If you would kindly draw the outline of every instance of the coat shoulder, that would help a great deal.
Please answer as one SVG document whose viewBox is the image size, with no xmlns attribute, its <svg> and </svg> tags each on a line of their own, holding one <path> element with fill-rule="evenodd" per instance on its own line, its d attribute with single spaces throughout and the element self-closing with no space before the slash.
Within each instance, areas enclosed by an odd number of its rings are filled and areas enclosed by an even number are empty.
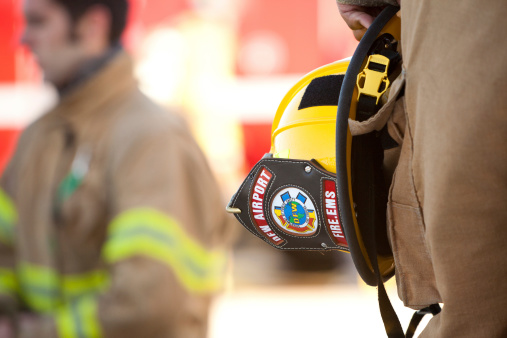
<svg viewBox="0 0 507 338">
<path fill-rule="evenodd" d="M 176 133 L 188 131 L 188 126 L 181 113 L 174 109 L 167 109 L 160 106 L 140 92 L 135 92 L 129 99 L 123 111 L 116 122 L 116 128 L 119 133 L 127 132 L 132 136 L 138 135 L 145 136 L 160 132 L 167 132 Z"/>
<path fill-rule="evenodd" d="M 143 94 L 139 92 L 135 92 L 124 103 L 119 109 L 119 113 L 114 121 L 111 130 L 111 140 L 113 149 L 131 149 L 141 144 L 151 143 L 152 144 L 170 143 L 174 142 L 179 143 L 183 140 L 190 143 L 194 142 L 188 125 L 182 114 L 174 109 L 172 110 L 161 107 Z"/>
</svg>

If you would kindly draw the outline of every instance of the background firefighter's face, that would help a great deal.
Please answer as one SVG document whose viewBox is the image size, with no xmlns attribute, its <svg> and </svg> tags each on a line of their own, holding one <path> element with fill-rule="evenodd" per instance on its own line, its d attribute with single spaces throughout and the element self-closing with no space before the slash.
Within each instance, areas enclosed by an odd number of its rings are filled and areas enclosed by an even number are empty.
<svg viewBox="0 0 507 338">
<path fill-rule="evenodd" d="M 108 36 L 110 17 L 108 10 L 100 6 L 96 6 L 89 9 L 77 20 L 73 20 L 67 10 L 54 0 L 24 0 L 24 15 L 26 23 L 21 42 L 26 45 L 34 55 L 37 62 L 44 74 L 44 79 L 57 87 L 61 87 L 70 81 L 87 60 L 102 54 L 108 47 Z"/>
</svg>

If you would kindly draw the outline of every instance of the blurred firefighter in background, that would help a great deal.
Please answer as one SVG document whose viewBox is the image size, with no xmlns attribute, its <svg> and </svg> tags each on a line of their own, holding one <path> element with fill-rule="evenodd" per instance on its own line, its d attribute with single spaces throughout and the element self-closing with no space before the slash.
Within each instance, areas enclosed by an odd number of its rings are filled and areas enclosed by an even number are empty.
<svg viewBox="0 0 507 338">
<path fill-rule="evenodd" d="M 0 303 L 2 336 L 42 337 L 206 337 L 207 317 L 211 294 L 220 287 L 224 263 L 223 242 L 226 220 L 221 196 L 204 157 L 181 118 L 160 108 L 140 93 L 132 74 L 132 60 L 123 50 L 119 41 L 126 24 L 128 9 L 127 0 L 25 0 L 24 7 L 26 26 L 22 40 L 32 51 L 44 73 L 45 79 L 57 88 L 60 98 L 57 106 L 28 127 L 21 136 L 14 156 L 1 179 L 0 200 Z"/>
</svg>

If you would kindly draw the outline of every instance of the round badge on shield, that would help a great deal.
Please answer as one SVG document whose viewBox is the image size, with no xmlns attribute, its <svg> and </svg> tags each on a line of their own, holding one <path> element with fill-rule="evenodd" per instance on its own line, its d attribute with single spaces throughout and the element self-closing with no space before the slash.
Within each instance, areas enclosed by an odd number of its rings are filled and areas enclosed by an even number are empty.
<svg viewBox="0 0 507 338">
<path fill-rule="evenodd" d="M 293 187 L 285 187 L 275 194 L 271 207 L 271 214 L 277 226 L 283 231 L 289 234 L 300 236 L 310 236 L 316 233 L 318 226 L 318 219 L 314 204 L 310 197 L 300 189 Z"/>
</svg>

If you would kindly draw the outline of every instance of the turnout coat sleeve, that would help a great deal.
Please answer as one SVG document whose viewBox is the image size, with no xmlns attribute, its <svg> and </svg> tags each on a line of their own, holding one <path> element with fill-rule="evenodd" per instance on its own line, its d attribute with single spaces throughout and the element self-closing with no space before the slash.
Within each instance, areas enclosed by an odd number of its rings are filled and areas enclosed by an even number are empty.
<svg viewBox="0 0 507 338">
<path fill-rule="evenodd" d="M 17 212 L 13 201 L 12 190 L 9 185 L 12 181 L 9 174 L 9 169 L 8 167 L 0 180 L 0 317 L 7 317 L 14 313 L 18 304 L 16 293 L 18 287 L 15 276 L 14 234 L 17 220 Z"/>
<path fill-rule="evenodd" d="M 14 323 L 14 319 L 17 312 L 20 308 L 21 303 L 19 293 L 20 288 L 19 281 L 16 275 L 16 265 L 17 261 L 16 252 L 16 235 L 18 231 L 19 211 L 17 207 L 17 201 L 19 197 L 17 193 L 18 185 L 17 183 L 20 178 L 20 171 L 18 165 L 23 159 L 23 154 L 16 150 L 0 178 L 0 318 L 8 320 Z M 20 137 L 18 141 L 17 148 L 26 148 L 29 142 L 29 138 L 33 136 L 34 128 L 27 128 Z"/>
<path fill-rule="evenodd" d="M 218 189 L 205 159 L 186 127 L 177 118 L 166 124 L 167 115 L 157 117 L 153 123 L 130 125 L 137 130 L 134 135 L 123 131 L 129 129 L 128 124 L 117 138 L 119 150 L 112 155 L 113 161 L 109 175 L 112 220 L 108 229 L 108 236 L 102 252 L 103 258 L 110 267 L 111 282 L 109 290 L 99 298 L 98 317 L 105 337 L 205 337 L 209 294 L 219 287 L 224 258 L 220 250 L 222 234 L 225 217 Z"/>
</svg>

